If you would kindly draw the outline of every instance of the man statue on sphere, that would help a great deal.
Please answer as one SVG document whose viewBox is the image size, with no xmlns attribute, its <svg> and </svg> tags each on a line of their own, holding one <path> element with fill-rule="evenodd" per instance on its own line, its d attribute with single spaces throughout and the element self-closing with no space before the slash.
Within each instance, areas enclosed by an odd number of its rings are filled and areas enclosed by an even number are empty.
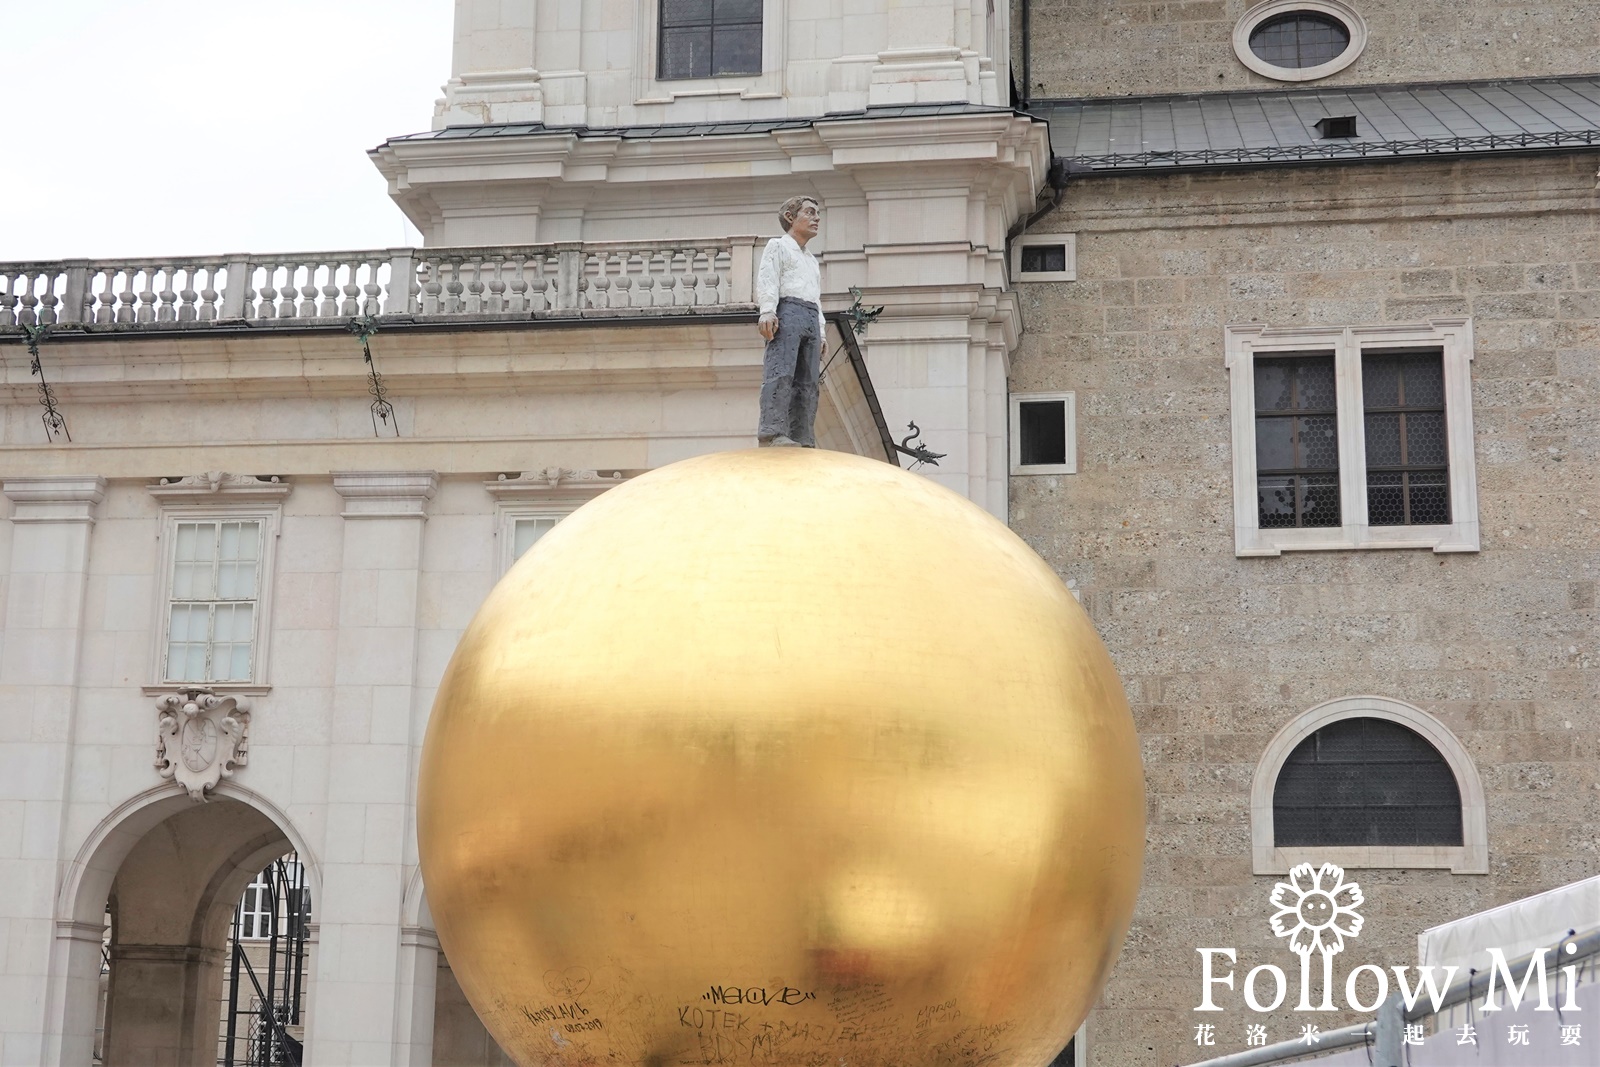
<svg viewBox="0 0 1600 1067">
<path fill-rule="evenodd" d="M 821 360 L 825 347 L 825 323 L 820 308 L 820 269 L 815 256 L 805 249 L 821 225 L 818 201 L 808 196 L 795 196 L 784 202 L 778 216 L 785 235 L 769 241 L 761 259 L 756 288 L 760 312 L 758 331 L 766 341 L 758 439 L 760 445 L 815 447 L 814 423 L 817 410 Z"/>
</svg>

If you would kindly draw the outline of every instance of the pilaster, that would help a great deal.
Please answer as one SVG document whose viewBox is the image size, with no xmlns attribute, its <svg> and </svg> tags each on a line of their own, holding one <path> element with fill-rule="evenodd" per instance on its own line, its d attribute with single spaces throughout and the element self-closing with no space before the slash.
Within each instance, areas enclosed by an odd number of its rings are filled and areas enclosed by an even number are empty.
<svg viewBox="0 0 1600 1067">
<path fill-rule="evenodd" d="M 0 944 L 9 945 L 5 982 L 0 988 L 0 1064 L 44 1063 L 47 1056 L 46 998 L 54 933 L 54 895 L 62 848 L 61 835 L 69 787 L 90 538 L 96 508 L 105 494 L 105 480 L 95 475 L 5 479 L 0 491 L 11 501 L 13 532 L 0 655 L 0 816 L 21 834 L 21 847 L 0 860 Z"/>
<path fill-rule="evenodd" d="M 438 483 L 432 471 L 334 472 L 333 488 L 345 500 L 329 768 L 323 892 L 307 1062 L 394 1063 L 410 1039 L 412 1008 L 418 969 L 402 947 L 401 908 L 411 827 L 412 767 L 420 741 L 414 716 L 419 583 L 426 510 Z"/>
</svg>

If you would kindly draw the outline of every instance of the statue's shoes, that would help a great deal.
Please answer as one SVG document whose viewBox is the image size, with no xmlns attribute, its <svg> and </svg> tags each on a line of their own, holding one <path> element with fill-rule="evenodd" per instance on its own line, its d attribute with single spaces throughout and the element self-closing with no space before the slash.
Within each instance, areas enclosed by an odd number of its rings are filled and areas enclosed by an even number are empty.
<svg viewBox="0 0 1600 1067">
<path fill-rule="evenodd" d="M 798 447 L 799 443 L 786 435 L 776 435 L 769 444 L 774 447 Z"/>
</svg>

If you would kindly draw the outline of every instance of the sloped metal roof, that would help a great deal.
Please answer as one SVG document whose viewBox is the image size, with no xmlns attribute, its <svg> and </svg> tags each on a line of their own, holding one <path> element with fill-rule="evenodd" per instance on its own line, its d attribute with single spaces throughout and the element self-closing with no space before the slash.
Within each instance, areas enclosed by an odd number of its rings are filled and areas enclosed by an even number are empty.
<svg viewBox="0 0 1600 1067">
<path fill-rule="evenodd" d="M 1440 84 L 1233 92 L 1137 98 L 1034 101 L 1028 112 L 1049 121 L 1053 153 L 1093 172 L 1121 172 L 1425 156 L 1459 156 L 1600 146 L 1600 76 Z M 1323 139 L 1315 125 L 1321 118 L 1355 116 L 1356 137 Z"/>
</svg>

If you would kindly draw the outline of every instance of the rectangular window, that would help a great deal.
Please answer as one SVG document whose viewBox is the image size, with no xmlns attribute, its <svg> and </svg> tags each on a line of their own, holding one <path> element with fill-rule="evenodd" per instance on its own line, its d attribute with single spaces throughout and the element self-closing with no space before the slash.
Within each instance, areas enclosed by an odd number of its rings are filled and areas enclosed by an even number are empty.
<svg viewBox="0 0 1600 1067">
<path fill-rule="evenodd" d="M 1450 523 L 1449 472 L 1442 351 L 1363 353 L 1362 370 L 1369 524 L 1373 526 L 1421 525 Z"/>
<path fill-rule="evenodd" d="M 659 0 L 659 80 L 678 80 L 733 75 L 759 74 L 761 70 L 762 38 L 762 0 Z"/>
<path fill-rule="evenodd" d="M 1075 234 L 1023 234 L 1012 240 L 1011 270 L 1013 281 L 1024 282 L 1074 281 L 1076 277 Z"/>
<path fill-rule="evenodd" d="M 559 516 L 538 516 L 534 517 L 515 518 L 513 525 L 513 560 L 518 559 L 541 537 L 559 521 Z"/>
<path fill-rule="evenodd" d="M 1333 355 L 1302 355 L 1255 360 L 1257 494 L 1260 528 L 1340 526 L 1341 522 L 1339 459 Z"/>
<path fill-rule="evenodd" d="M 165 678 L 168 682 L 244 682 L 252 679 L 261 566 L 262 521 L 256 520 L 224 521 L 180 521 L 173 526 L 171 586 L 169 600 Z"/>
<path fill-rule="evenodd" d="M 1075 417 L 1075 394 L 1071 392 L 1013 394 L 1011 398 L 1011 473 L 1016 474 L 1076 474 Z"/>
<path fill-rule="evenodd" d="M 1438 552 L 1479 550 L 1471 403 L 1472 334 L 1470 320 L 1440 318 L 1419 325 L 1274 328 L 1258 323 L 1225 327 L 1225 350 L 1231 385 L 1236 555 L 1276 555 L 1285 550 L 1426 547 Z"/>
</svg>

